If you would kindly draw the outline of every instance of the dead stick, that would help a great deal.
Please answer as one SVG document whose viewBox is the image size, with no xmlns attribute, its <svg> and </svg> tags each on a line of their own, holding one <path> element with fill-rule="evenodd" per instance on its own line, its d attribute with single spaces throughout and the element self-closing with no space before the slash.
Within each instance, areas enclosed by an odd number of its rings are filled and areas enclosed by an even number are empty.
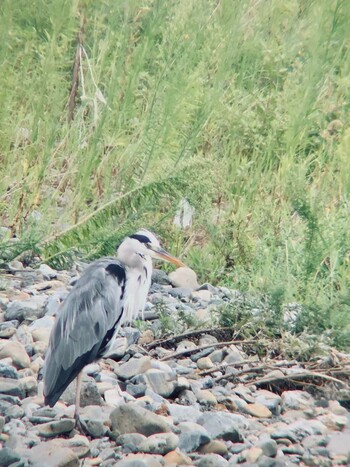
<svg viewBox="0 0 350 467">
<path fill-rule="evenodd" d="M 325 379 L 329 381 L 335 382 L 344 386 L 347 384 L 340 380 L 325 374 L 313 372 L 302 372 L 304 373 L 299 373 L 287 375 L 273 377 L 263 378 L 250 382 L 247 386 L 258 385 L 277 382 L 280 381 L 285 381 L 297 379 L 310 378 L 320 378 Z M 229 376 L 231 375 L 226 375 Z"/>
<path fill-rule="evenodd" d="M 214 333 L 222 331 L 232 330 L 232 327 L 223 327 L 221 328 L 199 329 L 186 332 L 179 335 L 164 339 L 160 339 L 153 342 L 147 345 L 147 348 L 150 350 L 158 346 L 177 342 L 184 338 L 189 337 L 193 337 L 197 335 L 202 334 Z"/>
<path fill-rule="evenodd" d="M 84 26 L 85 20 L 82 12 L 80 19 L 80 25 L 77 37 L 77 43 L 75 56 L 73 69 L 72 80 L 72 86 L 68 102 L 68 115 L 67 119 L 69 125 L 74 117 L 74 112 L 76 105 L 76 99 L 78 91 L 79 83 L 79 74 L 81 58 L 81 48 L 83 41 L 83 36 Z"/>
<path fill-rule="evenodd" d="M 216 348 L 223 347 L 228 345 L 247 344 L 254 344 L 258 343 L 256 341 L 246 340 L 241 340 L 237 341 L 231 341 L 209 344 L 198 347 L 194 349 L 189 349 L 178 352 L 173 353 L 160 359 L 160 361 L 164 361 L 168 360 L 182 356 L 193 354 L 212 347 Z M 261 344 L 260 342 L 259 345 Z"/>
</svg>

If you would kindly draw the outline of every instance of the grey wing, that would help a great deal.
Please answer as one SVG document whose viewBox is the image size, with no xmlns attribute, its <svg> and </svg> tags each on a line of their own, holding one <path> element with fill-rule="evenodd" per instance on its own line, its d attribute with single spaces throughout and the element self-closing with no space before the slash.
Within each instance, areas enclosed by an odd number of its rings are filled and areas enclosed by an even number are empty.
<svg viewBox="0 0 350 467">
<path fill-rule="evenodd" d="M 44 373 L 44 388 L 45 402 L 52 407 L 72 380 L 76 377 L 83 367 L 100 357 L 117 329 L 123 313 L 124 292 L 126 279 L 125 268 L 116 260 L 107 258 L 93 263 L 87 268 L 65 300 L 61 308 L 50 337 L 49 345 L 45 360 Z"/>
</svg>

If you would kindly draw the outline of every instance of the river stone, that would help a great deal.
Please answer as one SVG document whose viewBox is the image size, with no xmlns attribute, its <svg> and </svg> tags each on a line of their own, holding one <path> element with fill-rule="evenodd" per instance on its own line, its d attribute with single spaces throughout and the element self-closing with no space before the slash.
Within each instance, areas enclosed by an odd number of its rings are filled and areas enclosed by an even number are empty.
<svg viewBox="0 0 350 467">
<path fill-rule="evenodd" d="M 199 448 L 199 453 L 204 454 L 212 454 L 210 453 L 218 454 L 222 456 L 224 456 L 228 455 L 228 449 L 225 443 L 219 440 L 215 439 L 210 441 Z"/>
<path fill-rule="evenodd" d="M 199 370 L 204 370 L 211 369 L 214 365 L 210 357 L 202 357 L 197 360 L 197 366 Z"/>
<path fill-rule="evenodd" d="M 19 322 L 17 320 L 14 320 L 10 321 L 6 321 L 2 323 L 0 323 L 0 338 L 8 339 L 9 338 L 16 333 L 16 330 L 18 326 Z"/>
<path fill-rule="evenodd" d="M 158 433 L 150 436 L 141 442 L 138 449 L 142 452 L 153 454 L 157 454 L 164 455 L 173 450 L 176 449 L 179 443 L 179 437 L 173 433 Z"/>
<path fill-rule="evenodd" d="M 57 276 L 57 271 L 53 270 L 51 267 L 46 264 L 41 264 L 39 268 L 39 270 L 43 276 L 44 279 L 47 280 L 55 279 Z"/>
<path fill-rule="evenodd" d="M 164 397 L 169 397 L 173 393 L 176 386 L 176 381 L 170 380 L 171 376 L 169 373 L 166 373 L 161 370 L 152 368 L 147 371 L 144 375 L 145 377 L 145 381 L 148 387 L 156 393 Z"/>
<path fill-rule="evenodd" d="M 327 445 L 327 449 L 328 449 L 332 456 L 337 455 L 344 455 L 348 456 L 350 462 L 350 431 L 344 433 L 336 432 L 329 434 L 329 441 Z"/>
<path fill-rule="evenodd" d="M 293 410 L 303 410 L 308 409 L 314 405 L 314 398 L 308 393 L 304 391 L 294 390 L 296 391 L 284 391 L 281 396 L 282 400 L 282 405 L 284 410 L 292 409 Z"/>
<path fill-rule="evenodd" d="M 1 449 L 0 450 L 0 465 L 3 467 L 7 467 L 13 464 L 21 459 L 20 455 L 10 448 L 9 447 L 5 447 Z"/>
<path fill-rule="evenodd" d="M 67 433 L 71 431 L 74 427 L 75 421 L 71 419 L 60 419 L 62 420 L 50 422 L 39 425 L 38 430 L 39 435 L 46 438 L 51 438 L 61 434 Z"/>
<path fill-rule="evenodd" d="M 196 465 L 199 467 L 225 467 L 229 465 L 228 461 L 226 460 L 221 456 L 217 454 L 209 454 L 204 456 L 200 459 L 200 460 Z"/>
<path fill-rule="evenodd" d="M 206 390 L 202 389 L 204 390 L 199 390 L 195 392 L 196 397 L 199 403 L 205 405 L 210 406 L 214 406 L 217 404 L 217 400 L 215 396 L 208 390 Z"/>
<path fill-rule="evenodd" d="M 163 458 L 166 464 L 166 465 L 173 466 L 178 466 L 193 465 L 191 458 L 187 456 L 183 453 L 177 448 L 177 449 L 166 454 Z"/>
<path fill-rule="evenodd" d="M 4 340 L 0 340 L 0 359 L 7 358 L 5 357 L 10 357 L 15 367 L 21 369 L 30 367 L 30 359 L 23 345 L 19 342 Z"/>
<path fill-rule="evenodd" d="M 206 412 L 201 415 L 198 420 L 198 423 L 204 427 L 209 433 L 212 438 L 221 438 L 227 441 L 238 442 L 242 442 L 243 439 L 240 431 L 243 425 L 242 420 L 238 415 L 222 412 Z"/>
<path fill-rule="evenodd" d="M 0 377 L 16 379 L 18 379 L 19 376 L 17 371 L 12 365 L 7 363 L 6 360 L 2 360 L 4 361 L 0 361 Z M 12 360 L 10 359 L 9 359 L 10 361 Z"/>
<path fill-rule="evenodd" d="M 139 447 L 143 441 L 147 439 L 144 435 L 137 433 L 125 433 L 127 434 L 120 435 L 116 440 L 118 445 L 122 446 L 123 453 L 134 453 L 139 452 Z"/>
<path fill-rule="evenodd" d="M 68 448 L 66 444 L 66 440 L 61 438 L 38 444 L 28 451 L 29 457 L 30 465 L 34 467 L 58 467 L 56 466 L 65 467 L 79 467 L 79 461 L 78 456 L 74 453 L 72 449 Z"/>
<path fill-rule="evenodd" d="M 16 319 L 16 320 L 20 321 L 26 320 L 33 321 L 44 316 L 45 313 L 44 308 L 47 298 L 45 295 L 36 295 L 26 300 L 16 301 L 10 303 L 6 310 L 5 314 L 5 318 L 7 321 Z"/>
<path fill-rule="evenodd" d="M 149 436 L 156 433 L 169 432 L 169 427 L 165 421 L 159 416 L 143 408 L 135 403 L 126 403 L 128 404 L 121 405 L 114 409 L 110 415 L 112 430 L 121 433 L 119 434 L 130 433 L 140 433 L 146 436 Z"/>
<path fill-rule="evenodd" d="M 188 453 L 195 451 L 204 444 L 208 443 L 211 439 L 211 437 L 207 430 L 202 426 L 198 424 L 190 422 L 184 422 L 179 424 L 177 428 L 181 431 L 180 432 L 179 447 L 181 451 Z"/>
<path fill-rule="evenodd" d="M 265 439 L 267 440 L 263 440 L 258 443 L 257 447 L 261 448 L 264 454 L 268 457 L 273 457 L 277 456 L 278 446 L 275 440 L 269 439 Z"/>
<path fill-rule="evenodd" d="M 151 358 L 148 356 L 144 356 L 140 358 L 132 358 L 127 362 L 123 364 L 118 368 L 116 372 L 120 379 L 124 380 L 128 380 L 140 374 L 144 373 L 151 368 Z"/>
<path fill-rule="evenodd" d="M 112 464 L 108 464 L 108 465 L 119 467 L 162 467 L 164 464 L 161 456 L 156 455 L 144 454 L 139 453 L 137 454 L 130 454 L 124 459 Z"/>
<path fill-rule="evenodd" d="M 15 379 L 0 377 L 0 394 L 6 394 L 23 398 L 25 397 L 25 392 L 20 380 L 19 379 Z"/>
<path fill-rule="evenodd" d="M 174 404 L 168 404 L 167 406 L 171 416 L 174 420 L 175 423 L 187 422 L 196 422 L 201 415 L 201 412 L 198 407 L 194 406 L 195 405 L 189 406 L 185 406 L 172 403 Z"/>
<path fill-rule="evenodd" d="M 191 269 L 187 267 L 181 267 L 173 271 L 169 274 L 169 278 L 171 283 L 174 287 L 181 287 L 188 288 L 193 290 L 199 287 L 196 272 Z"/>
</svg>

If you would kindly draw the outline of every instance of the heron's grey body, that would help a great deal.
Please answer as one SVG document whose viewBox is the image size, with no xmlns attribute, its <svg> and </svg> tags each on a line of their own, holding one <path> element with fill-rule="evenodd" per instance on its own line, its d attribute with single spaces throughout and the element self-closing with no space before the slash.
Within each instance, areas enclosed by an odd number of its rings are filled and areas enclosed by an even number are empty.
<svg viewBox="0 0 350 467">
<path fill-rule="evenodd" d="M 122 324 L 132 321 L 144 309 L 151 281 L 152 267 L 152 256 L 160 257 L 181 266 L 183 263 L 162 250 L 157 239 L 152 233 L 142 230 L 124 240 L 118 249 L 117 258 L 110 257 L 95 261 L 86 269 L 69 294 L 61 307 L 50 337 L 49 345 L 45 360 L 44 373 L 44 389 L 45 403 L 53 407 L 65 389 L 80 373 L 86 365 L 100 358 L 110 350 L 119 328 Z"/>
</svg>

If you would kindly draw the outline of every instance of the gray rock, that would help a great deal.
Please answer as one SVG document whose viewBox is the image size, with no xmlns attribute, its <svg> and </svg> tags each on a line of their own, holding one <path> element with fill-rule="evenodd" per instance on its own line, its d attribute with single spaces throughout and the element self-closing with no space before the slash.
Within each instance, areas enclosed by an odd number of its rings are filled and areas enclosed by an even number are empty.
<svg viewBox="0 0 350 467">
<path fill-rule="evenodd" d="M 145 383 L 141 383 L 135 384 L 130 383 L 126 385 L 126 391 L 131 395 L 136 398 L 144 396 L 147 388 L 147 386 Z"/>
<path fill-rule="evenodd" d="M 114 464 L 113 465 L 113 466 L 120 467 L 162 467 L 163 463 L 160 456 L 156 456 L 145 454 L 139 454 L 138 453 L 137 458 L 128 458 L 121 460 Z"/>
<path fill-rule="evenodd" d="M 123 327 L 120 333 L 122 336 L 126 337 L 127 341 L 127 345 L 130 346 L 133 344 L 136 344 L 139 339 L 141 335 L 141 333 L 139 329 L 128 326 L 129 327 Z"/>
<path fill-rule="evenodd" d="M 0 359 L 10 357 L 15 367 L 21 369 L 30 367 L 30 359 L 23 345 L 19 342 L 4 340 L 0 340 Z"/>
<path fill-rule="evenodd" d="M 19 321 L 17 320 L 10 320 L 12 321 L 7 321 L 0 323 L 0 338 L 8 338 L 15 334 L 17 327 L 18 329 Z"/>
<path fill-rule="evenodd" d="M 215 350 L 211 353 L 208 356 L 214 364 L 220 364 L 223 360 L 227 353 L 226 352 L 224 349 L 219 349 Z"/>
<path fill-rule="evenodd" d="M 140 358 L 132 358 L 127 362 L 123 364 L 118 368 L 117 373 L 120 379 L 124 380 L 128 380 L 140 374 L 144 373 L 151 368 L 151 358 L 147 356 L 144 356 Z"/>
<path fill-rule="evenodd" d="M 20 419 L 24 416 L 24 412 L 23 408 L 17 405 L 12 405 L 5 411 L 5 415 L 7 419 Z"/>
<path fill-rule="evenodd" d="M 148 369 L 145 374 L 145 381 L 148 387 L 155 392 L 163 397 L 168 397 L 172 395 L 176 386 L 176 382 L 173 378 L 173 376 L 158 369 Z"/>
<path fill-rule="evenodd" d="M 28 454 L 29 456 L 30 465 L 34 467 L 58 467 L 56 466 L 65 467 L 79 467 L 79 457 L 68 447 L 65 439 L 59 438 L 60 439 L 51 440 L 44 443 L 41 443 L 29 450 Z"/>
<path fill-rule="evenodd" d="M 110 442 L 109 438 L 104 437 L 106 438 L 92 440 L 89 444 L 90 448 L 90 453 L 91 457 L 98 457 L 100 454 L 102 452 L 110 447 Z"/>
<path fill-rule="evenodd" d="M 339 432 L 334 432 L 329 435 L 329 441 L 327 445 L 327 448 L 332 455 L 341 455 L 350 456 L 350 432 L 348 431 L 343 433 Z"/>
<path fill-rule="evenodd" d="M 173 433 L 158 433 L 150 436 L 141 442 L 138 449 L 142 452 L 153 454 L 157 454 L 164 455 L 171 451 L 175 450 L 179 443 L 179 437 Z"/>
<path fill-rule="evenodd" d="M 229 465 L 228 461 L 226 460 L 221 456 L 217 454 L 208 454 L 204 456 L 203 456 L 197 464 L 198 467 L 225 467 Z"/>
<path fill-rule="evenodd" d="M 21 457 L 20 455 L 10 448 L 9 447 L 5 447 L 1 449 L 0 450 L 0 465 L 3 467 L 7 467 L 16 462 L 20 461 Z"/>
<path fill-rule="evenodd" d="M 178 352 L 195 349 L 197 348 L 197 346 L 194 342 L 185 339 L 185 340 L 180 341 L 177 345 L 176 350 Z"/>
<path fill-rule="evenodd" d="M 261 404 L 268 408 L 274 416 L 279 416 L 281 411 L 281 405 L 282 401 L 281 397 L 269 391 L 265 390 L 260 390 L 255 393 L 255 398 L 256 402 Z"/>
<path fill-rule="evenodd" d="M 200 359 L 206 357 L 212 353 L 214 349 L 214 347 L 209 347 L 211 348 L 204 349 L 198 352 L 191 355 L 190 357 L 192 361 L 196 362 Z"/>
<path fill-rule="evenodd" d="M 191 421 L 192 422 L 197 422 L 198 418 L 202 415 L 198 405 L 198 407 L 194 406 L 185 406 L 177 404 L 168 404 L 168 409 L 172 418 L 173 418 L 175 423 L 187 422 Z"/>
<path fill-rule="evenodd" d="M 143 408 L 135 403 L 126 403 L 128 404 L 121 405 L 112 411 L 111 415 L 110 415 L 112 430 L 121 433 L 119 434 L 130 433 L 140 433 L 146 436 L 149 436 L 156 433 L 167 432 L 169 431 L 169 427 L 165 421 L 159 416 Z"/>
<path fill-rule="evenodd" d="M 223 361 L 223 363 L 225 363 L 229 364 L 242 362 L 244 359 L 241 352 L 238 349 L 231 345 L 229 350 Z"/>
<path fill-rule="evenodd" d="M 87 419 L 82 417 L 81 418 L 81 422 L 83 426 L 83 429 L 85 433 L 93 438 L 101 438 L 106 435 L 108 431 L 108 427 L 100 420 Z"/>
<path fill-rule="evenodd" d="M 278 446 L 275 440 L 269 439 L 265 439 L 267 440 L 263 440 L 257 444 L 257 447 L 260 447 L 265 455 L 268 457 L 275 457 L 277 454 Z"/>
<path fill-rule="evenodd" d="M 181 287 L 177 287 L 170 289 L 168 292 L 170 296 L 180 299 L 185 299 L 190 297 L 192 292 L 191 288 Z"/>
<path fill-rule="evenodd" d="M 38 428 L 38 432 L 40 436 L 47 438 L 52 438 L 57 436 L 61 434 L 68 433 L 74 429 L 75 421 L 71 419 L 60 419 L 62 420 L 41 424 Z"/>
<path fill-rule="evenodd" d="M 6 363 L 6 361 L 0 361 L 0 377 L 15 379 L 18 379 L 18 373 L 16 369 L 11 365 Z"/>
<path fill-rule="evenodd" d="M 57 276 L 57 271 L 54 270 L 49 266 L 45 264 L 41 264 L 39 268 L 39 270 L 43 276 L 44 279 L 47 280 L 55 279 Z"/>
<path fill-rule="evenodd" d="M 152 273 L 152 283 L 156 283 L 162 285 L 169 285 L 170 283 L 170 281 L 168 276 L 165 271 L 157 269 L 154 269 Z"/>
<path fill-rule="evenodd" d="M 314 398 L 308 393 L 304 391 L 294 390 L 296 391 L 284 391 L 281 396 L 282 400 L 282 405 L 284 410 L 290 409 L 295 410 L 303 410 L 308 409 L 314 405 Z"/>
<path fill-rule="evenodd" d="M 191 405 L 196 404 L 197 400 L 196 396 L 195 395 L 192 391 L 188 390 L 183 390 L 178 396 L 178 400 L 181 405 Z"/>
<path fill-rule="evenodd" d="M 123 453 L 127 454 L 130 453 L 135 453 L 140 451 L 139 447 L 143 441 L 147 439 L 144 435 L 137 433 L 128 433 L 126 434 L 120 435 L 116 440 L 118 445 L 122 446 Z"/>
<path fill-rule="evenodd" d="M 77 434 L 71 438 L 65 439 L 65 444 L 67 448 L 73 451 L 73 452 L 79 459 L 84 457 L 87 456 L 90 450 L 90 443 L 89 439 L 85 436 L 78 434 Z"/>
<path fill-rule="evenodd" d="M 301 456 L 303 455 L 305 451 L 303 447 L 302 446 L 298 444 L 293 444 L 295 445 L 287 446 L 282 446 L 281 449 L 284 454 L 292 454 L 296 455 Z"/>
<path fill-rule="evenodd" d="M 237 415 L 228 413 L 220 412 L 207 412 L 202 415 L 198 418 L 198 423 L 204 427 L 209 433 L 212 438 L 221 438 L 227 441 L 238 442 L 242 442 L 243 438 L 242 437 L 241 431 L 243 427 L 246 423 L 244 417 Z"/>
<path fill-rule="evenodd" d="M 189 288 L 193 290 L 198 288 L 199 286 L 196 273 L 191 269 L 187 267 L 180 267 L 174 271 L 169 274 L 169 278 L 171 283 L 174 287 L 182 287 Z"/>
<path fill-rule="evenodd" d="M 21 380 L 8 378 L 0 377 L 0 393 L 2 394 L 6 394 L 14 396 L 18 396 L 20 398 L 24 398 L 25 396 L 25 391 L 20 381 Z"/>
<path fill-rule="evenodd" d="M 298 439 L 295 433 L 292 431 L 288 429 L 280 429 L 273 432 L 270 434 L 271 438 L 276 440 L 281 439 L 287 439 L 291 441 L 292 443 L 296 443 L 298 440 Z"/>
<path fill-rule="evenodd" d="M 198 424 L 190 422 L 183 422 L 178 425 L 178 429 L 180 430 L 179 446 L 180 450 L 189 453 L 196 451 L 201 445 L 208 443 L 211 439 L 211 437 L 207 430 L 202 426 Z"/>
<path fill-rule="evenodd" d="M 25 320 L 33 321 L 44 316 L 45 312 L 44 308 L 47 298 L 45 295 L 36 295 L 26 300 L 16 301 L 9 304 L 5 313 L 5 318 L 7 321 L 12 320 L 17 320 L 21 322 Z"/>
</svg>

